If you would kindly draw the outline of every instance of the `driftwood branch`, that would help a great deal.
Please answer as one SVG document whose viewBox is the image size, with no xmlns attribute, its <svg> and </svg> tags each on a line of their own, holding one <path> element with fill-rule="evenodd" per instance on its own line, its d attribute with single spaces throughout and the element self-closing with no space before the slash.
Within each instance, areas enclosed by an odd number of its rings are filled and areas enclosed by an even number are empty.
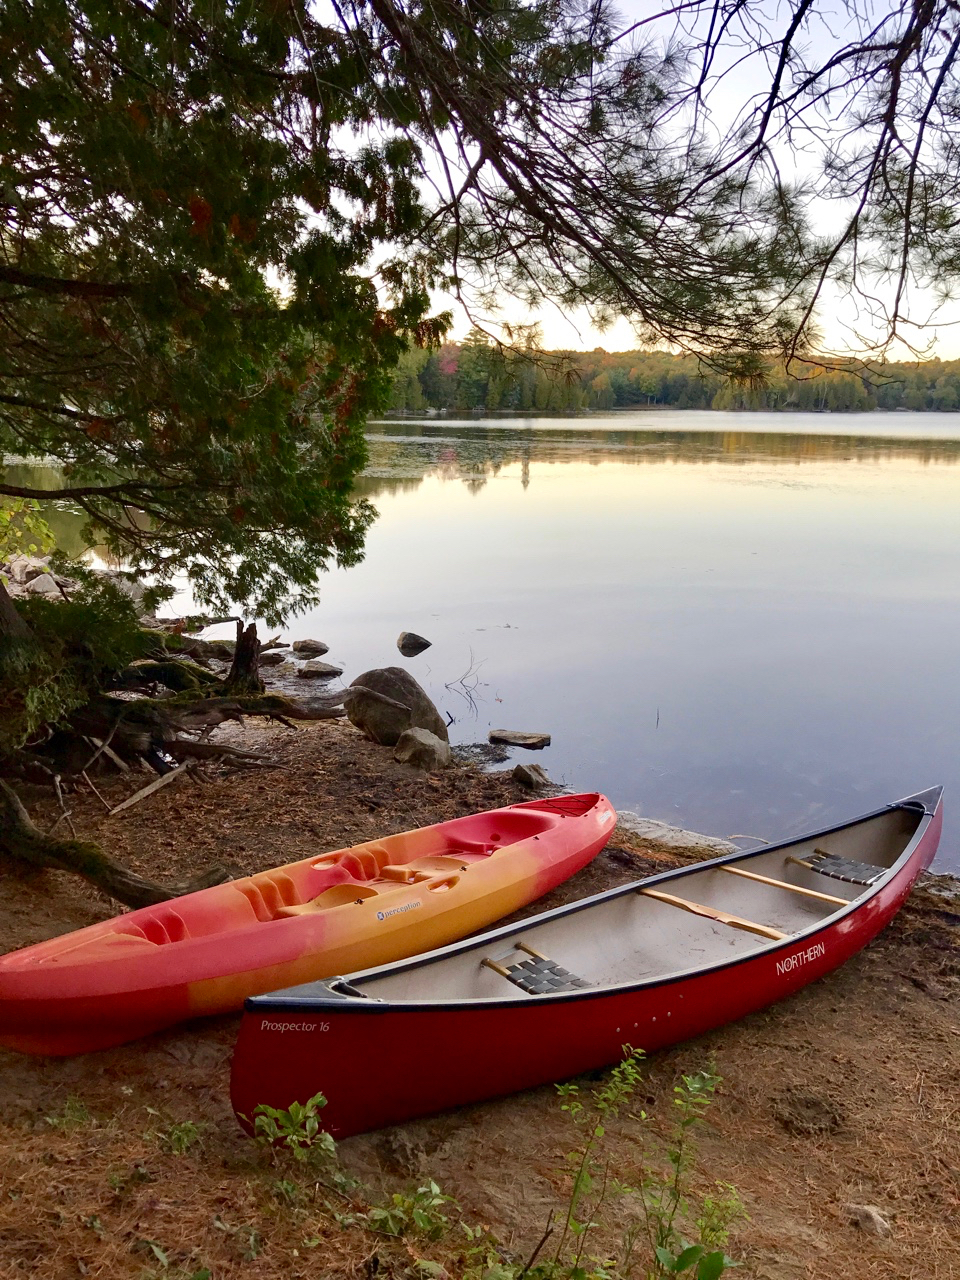
<svg viewBox="0 0 960 1280">
<path fill-rule="evenodd" d="M 166 786 L 187 769 L 189 763 L 185 762 L 170 771 L 162 775 L 111 810 L 110 817 L 133 807 L 142 800 Z"/>
<path fill-rule="evenodd" d="M 353 694 L 362 694 L 393 708 L 410 712 L 410 707 L 406 704 L 365 686 L 354 684 L 345 689 L 341 695 L 343 703 L 348 703 Z"/>
</svg>

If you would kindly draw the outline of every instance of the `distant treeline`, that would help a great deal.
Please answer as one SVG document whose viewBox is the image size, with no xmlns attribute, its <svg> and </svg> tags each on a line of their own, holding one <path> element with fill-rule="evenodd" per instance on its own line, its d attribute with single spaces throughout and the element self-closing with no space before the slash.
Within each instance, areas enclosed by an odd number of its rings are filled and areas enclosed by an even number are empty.
<svg viewBox="0 0 960 1280">
<path fill-rule="evenodd" d="M 501 351 L 475 330 L 463 343 L 448 343 L 436 350 L 409 350 L 394 374 L 391 408 L 394 412 L 422 412 L 429 409 L 456 412 L 524 411 L 558 413 L 660 405 L 678 408 L 853 412 L 875 410 L 950 411 L 960 409 L 960 360 L 877 364 L 870 370 L 796 371 L 794 376 L 772 365 L 762 387 L 744 387 L 704 368 L 694 357 L 653 351 L 609 352 L 557 352 L 528 355 Z"/>
</svg>

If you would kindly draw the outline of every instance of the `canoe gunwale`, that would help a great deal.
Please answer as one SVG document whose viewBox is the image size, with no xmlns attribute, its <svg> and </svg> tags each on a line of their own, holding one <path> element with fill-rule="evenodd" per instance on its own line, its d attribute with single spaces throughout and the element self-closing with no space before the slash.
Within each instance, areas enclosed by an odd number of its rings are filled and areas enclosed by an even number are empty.
<svg viewBox="0 0 960 1280">
<path fill-rule="evenodd" d="M 693 864 L 668 870 L 552 909 L 520 922 L 494 929 L 421 955 L 350 974 L 351 983 L 428 967 L 450 957 L 494 944 L 522 932 L 524 926 L 539 925 L 577 914 L 596 905 L 699 872 L 799 845 L 858 825 L 900 809 L 921 810 L 918 825 L 898 858 L 875 883 L 863 889 L 847 906 L 780 941 L 771 941 L 741 955 L 641 979 L 533 996 L 522 993 L 494 997 L 435 1000 L 392 1000 L 368 996 L 352 996 L 335 992 L 314 996 L 296 996 L 276 992 L 247 998 L 244 1005 L 246 1013 L 276 1011 L 372 1015 L 538 1007 L 603 999 L 689 981 L 695 977 L 723 971 L 805 945 L 827 934 L 894 884 L 914 857 L 941 805 L 942 787 L 937 786 L 911 795 L 851 819 L 755 850 L 737 851 Z M 338 979 L 320 980 L 319 985 L 327 987 Z"/>
</svg>

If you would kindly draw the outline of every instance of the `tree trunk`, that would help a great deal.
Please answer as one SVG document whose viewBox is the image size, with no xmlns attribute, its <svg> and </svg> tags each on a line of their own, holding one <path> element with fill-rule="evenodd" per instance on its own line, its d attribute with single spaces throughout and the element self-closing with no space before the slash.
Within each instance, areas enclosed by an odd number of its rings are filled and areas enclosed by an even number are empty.
<svg viewBox="0 0 960 1280">
<path fill-rule="evenodd" d="M 259 663 L 260 643 L 257 635 L 256 624 L 252 623 L 244 629 L 239 621 L 237 627 L 238 635 L 236 647 L 230 671 L 225 682 L 225 687 L 230 693 L 243 694 L 263 694 L 266 687 L 259 675 Z"/>
<path fill-rule="evenodd" d="M 0 579 L 0 639 L 7 638 L 25 640 L 31 637 L 30 629 L 19 613 L 1 578 Z"/>
<path fill-rule="evenodd" d="M 224 867 L 211 868 L 187 884 L 164 886 L 141 877 L 113 860 L 92 841 L 60 840 L 46 835 L 36 827 L 16 793 L 0 778 L 0 849 L 15 860 L 39 869 L 57 869 L 78 875 L 120 903 L 135 908 L 151 905 L 229 880 L 239 871 Z"/>
</svg>

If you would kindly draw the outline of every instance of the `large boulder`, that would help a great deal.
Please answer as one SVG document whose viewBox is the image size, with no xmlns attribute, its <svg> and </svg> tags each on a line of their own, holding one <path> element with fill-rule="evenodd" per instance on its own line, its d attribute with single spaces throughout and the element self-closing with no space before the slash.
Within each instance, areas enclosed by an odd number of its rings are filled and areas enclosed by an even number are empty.
<svg viewBox="0 0 960 1280">
<path fill-rule="evenodd" d="M 8 571 L 13 582 L 22 586 L 31 580 L 49 572 L 49 557 L 40 558 L 18 553 L 10 556 L 8 563 Z"/>
<path fill-rule="evenodd" d="M 308 638 L 294 641 L 292 647 L 293 652 L 302 655 L 323 656 L 329 651 L 329 646 L 323 642 L 315 639 Z"/>
<path fill-rule="evenodd" d="M 61 598 L 61 592 L 54 574 L 44 573 L 28 579 L 26 592 L 31 595 L 41 595 L 51 597 Z"/>
<path fill-rule="evenodd" d="M 402 733 L 394 749 L 394 757 L 398 762 L 410 764 L 415 767 L 430 772 L 445 768 L 451 764 L 452 754 L 449 744 L 428 730 L 420 728 L 410 728 Z"/>
<path fill-rule="evenodd" d="M 448 741 L 447 725 L 426 692 L 408 672 L 398 666 L 366 671 L 356 678 L 346 692 L 344 702 L 350 721 L 372 740 L 384 745 L 395 746 L 403 732 L 412 728 L 426 729 L 444 742 Z"/>
</svg>

